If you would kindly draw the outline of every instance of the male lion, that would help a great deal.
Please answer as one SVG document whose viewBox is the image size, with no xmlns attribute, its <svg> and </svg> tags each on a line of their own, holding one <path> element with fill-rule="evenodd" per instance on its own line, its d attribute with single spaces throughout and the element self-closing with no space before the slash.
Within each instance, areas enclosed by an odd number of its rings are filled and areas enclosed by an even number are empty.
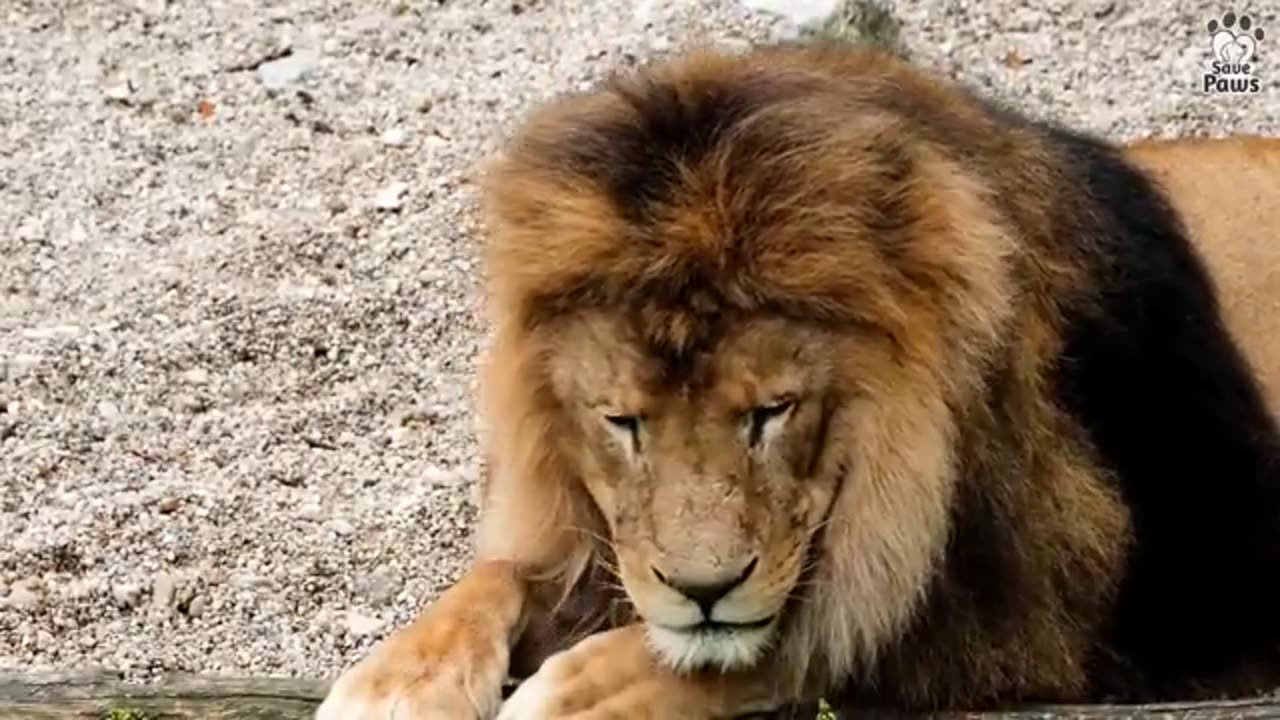
<svg viewBox="0 0 1280 720">
<path fill-rule="evenodd" d="M 319 718 L 709 718 L 763 711 L 822 696 L 867 707 L 981 708 L 1026 701 L 1149 700 L 1255 693 L 1280 683 L 1280 433 L 1250 360 L 1280 401 L 1276 274 L 1256 261 L 1276 246 L 1280 184 L 1224 192 L 1246 166 L 1217 173 L 1217 206 L 1183 195 L 1174 210 L 1152 178 L 1194 196 L 1197 157 L 1278 163 L 1275 143 L 1143 146 L 1126 155 L 1101 141 L 1016 115 L 882 54 L 844 47 L 778 46 L 739 56 L 697 52 L 613 80 L 604 90 L 562 99 L 536 111 L 486 178 L 488 305 L 496 328 L 483 373 L 488 475 L 475 567 L 419 617 L 339 678 Z M 1213 216 L 1246 207 L 1257 222 L 1222 225 Z M 529 677 L 504 704 L 500 688 L 508 674 Z M 1250 313 L 1239 300 L 1268 305 L 1271 314 Z M 1199 237 L 1206 260 L 1189 243 L 1186 225 Z"/>
</svg>

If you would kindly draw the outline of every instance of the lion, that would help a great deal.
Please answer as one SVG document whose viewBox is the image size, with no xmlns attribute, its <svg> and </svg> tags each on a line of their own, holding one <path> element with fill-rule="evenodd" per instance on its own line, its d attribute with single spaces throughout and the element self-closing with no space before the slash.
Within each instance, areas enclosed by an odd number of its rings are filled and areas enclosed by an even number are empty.
<svg viewBox="0 0 1280 720">
<path fill-rule="evenodd" d="M 1125 149 L 1003 107 L 872 48 L 810 44 L 761 47 L 739 55 L 697 50 L 614 77 L 603 88 L 559 98 L 534 110 L 484 175 L 486 306 L 493 329 L 480 376 L 486 475 L 474 566 L 416 618 L 339 677 L 317 718 L 718 718 L 765 712 L 826 698 L 840 705 L 918 710 L 993 708 L 1029 702 L 1133 702 L 1246 695 L 1280 685 L 1280 462 L 1280 329 L 1279 142 L 1259 139 L 1143 143 Z M 504 700 L 507 677 L 524 681 Z"/>
</svg>

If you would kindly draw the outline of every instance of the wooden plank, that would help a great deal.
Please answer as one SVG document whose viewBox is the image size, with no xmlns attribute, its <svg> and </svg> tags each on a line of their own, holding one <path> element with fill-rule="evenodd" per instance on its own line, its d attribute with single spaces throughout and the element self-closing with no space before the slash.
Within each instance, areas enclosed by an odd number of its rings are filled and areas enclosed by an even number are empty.
<svg viewBox="0 0 1280 720">
<path fill-rule="evenodd" d="M 126 683 L 119 674 L 105 671 L 75 674 L 0 674 L 0 720 L 240 720 L 310 720 L 329 686 L 327 681 L 287 678 L 237 678 L 200 675 L 172 675 L 148 684 Z M 1280 717 L 1280 698 L 1270 697 L 1249 700 L 1126 706 L 1104 705 L 1029 707 L 1006 712 L 966 713 L 941 713 L 924 717 L 877 711 L 857 714 L 893 720 L 1247 720 Z M 812 720 L 816 715 L 814 708 L 784 713 L 785 718 Z"/>
<path fill-rule="evenodd" d="M 208 720 L 310 720 L 328 687 L 328 682 L 286 678 L 231 678 L 197 675 L 172 675 L 150 684 L 125 683 L 117 673 L 102 672 L 80 674 L 0 675 L 0 720 L 182 720 L 200 718 Z"/>
</svg>

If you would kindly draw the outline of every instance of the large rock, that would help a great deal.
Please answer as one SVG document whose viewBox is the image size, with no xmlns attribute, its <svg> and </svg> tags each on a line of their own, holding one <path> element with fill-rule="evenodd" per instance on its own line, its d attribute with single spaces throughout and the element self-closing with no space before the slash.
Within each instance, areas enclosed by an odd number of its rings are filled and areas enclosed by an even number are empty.
<svg viewBox="0 0 1280 720">
<path fill-rule="evenodd" d="M 741 0 L 742 4 L 753 11 L 769 13 L 785 18 L 801 29 L 809 30 L 819 28 L 835 17 L 842 7 L 843 0 Z"/>
</svg>

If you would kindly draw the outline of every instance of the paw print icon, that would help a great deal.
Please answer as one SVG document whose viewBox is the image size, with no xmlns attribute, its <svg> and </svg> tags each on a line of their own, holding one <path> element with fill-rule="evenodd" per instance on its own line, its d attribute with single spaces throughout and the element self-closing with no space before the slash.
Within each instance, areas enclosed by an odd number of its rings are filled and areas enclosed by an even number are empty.
<svg viewBox="0 0 1280 720">
<path fill-rule="evenodd" d="M 1209 21 L 1208 28 L 1211 38 L 1212 54 L 1217 61 L 1237 66 L 1249 63 L 1255 55 L 1258 43 L 1264 39 L 1265 34 L 1261 27 L 1257 27 L 1253 19 L 1248 15 L 1237 16 L 1232 12 L 1226 12 L 1220 20 L 1214 19 Z"/>
</svg>

